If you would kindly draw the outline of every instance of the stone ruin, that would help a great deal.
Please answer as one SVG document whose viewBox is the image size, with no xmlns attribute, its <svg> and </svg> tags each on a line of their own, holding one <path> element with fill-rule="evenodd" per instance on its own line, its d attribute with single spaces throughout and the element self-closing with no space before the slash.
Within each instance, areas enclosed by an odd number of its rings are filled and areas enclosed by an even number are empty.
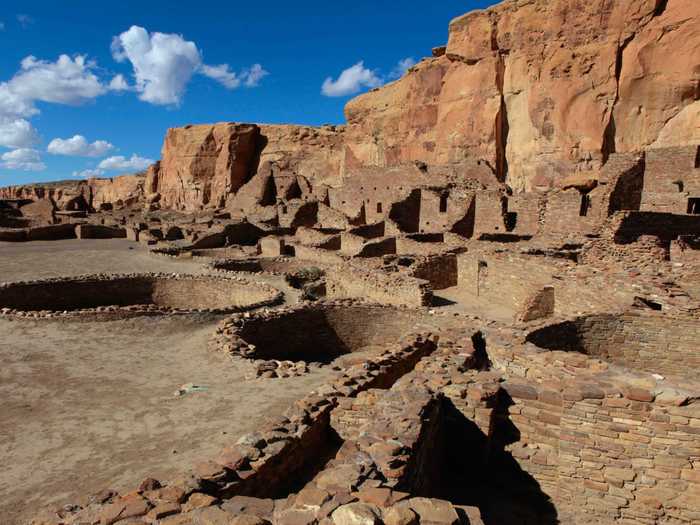
<svg viewBox="0 0 700 525">
<path fill-rule="evenodd" d="M 75 505 L 38 511 L 33 525 L 345 524 L 696 523 L 700 521 L 700 159 L 698 76 L 700 4 L 693 0 L 593 2 L 511 0 L 452 20 L 448 41 L 399 80 L 348 102 L 345 125 L 319 127 L 225 123 L 179 127 L 167 131 L 161 160 L 141 175 L 0 189 L 0 242 L 120 238 L 142 244 L 154 257 L 201 262 L 204 275 L 103 275 L 0 284 L 0 315 L 15 319 L 30 318 L 235 313 L 220 319 L 210 349 L 256 364 L 249 381 L 274 381 L 330 366 L 334 379 L 295 402 L 282 417 L 274 418 L 174 480 L 147 479 L 122 494 L 107 489 Z M 297 303 L 259 279 L 282 277 L 299 296 Z"/>
</svg>

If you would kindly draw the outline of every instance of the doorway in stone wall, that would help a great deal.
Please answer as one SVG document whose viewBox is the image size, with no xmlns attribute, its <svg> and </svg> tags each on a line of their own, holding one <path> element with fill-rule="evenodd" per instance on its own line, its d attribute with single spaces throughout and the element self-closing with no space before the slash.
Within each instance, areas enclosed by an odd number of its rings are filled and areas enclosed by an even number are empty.
<svg viewBox="0 0 700 525">
<path fill-rule="evenodd" d="M 688 198 L 687 213 L 690 214 L 700 215 L 700 198 L 695 197 L 697 198 Z"/>
</svg>

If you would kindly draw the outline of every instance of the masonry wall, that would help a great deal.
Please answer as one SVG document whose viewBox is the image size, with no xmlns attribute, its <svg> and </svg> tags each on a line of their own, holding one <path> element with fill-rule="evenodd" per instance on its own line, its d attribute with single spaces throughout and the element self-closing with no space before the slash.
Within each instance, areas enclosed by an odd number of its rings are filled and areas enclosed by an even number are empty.
<svg viewBox="0 0 700 525">
<path fill-rule="evenodd" d="M 695 319 L 672 316 L 659 312 L 653 312 L 642 310 L 632 310 L 620 315 L 594 315 L 582 317 L 572 321 L 552 325 L 533 332 L 527 339 L 543 348 L 577 351 L 634 369 L 664 375 L 683 377 L 694 379 L 700 366 L 700 352 L 698 352 L 698 342 L 700 338 L 700 323 Z"/>
<path fill-rule="evenodd" d="M 572 234 L 590 234 L 595 232 L 599 223 L 599 219 L 602 209 L 607 209 L 607 204 L 600 194 L 591 192 L 585 195 L 575 189 L 550 192 L 547 196 L 547 200 L 544 229 L 547 233 L 563 235 Z M 582 204 L 583 199 L 587 202 Z"/>
<path fill-rule="evenodd" d="M 430 305 L 432 300 L 432 291 L 430 285 L 427 281 L 395 273 L 375 272 L 366 270 L 350 264 L 346 264 L 327 271 L 326 276 L 326 295 L 328 299 L 360 298 L 371 301 L 391 305 L 417 307 Z"/>
<path fill-rule="evenodd" d="M 415 263 L 411 272 L 412 276 L 421 279 L 429 281 L 433 290 L 439 290 L 452 287 L 458 285 L 458 272 L 457 255 L 452 253 L 429 256 L 422 258 Z"/>
<path fill-rule="evenodd" d="M 700 519 L 697 502 L 700 495 L 700 408 L 698 404 L 675 406 L 653 401 L 633 389 L 622 395 L 603 383 L 576 388 L 575 383 L 562 391 L 540 384 L 519 385 L 511 383 L 505 385 L 511 404 L 496 423 L 498 437 L 517 432 L 517 441 L 504 445 L 522 469 L 535 478 L 544 493 L 552 498 L 560 515 L 567 514 L 573 523 L 693 523 Z M 562 374 L 559 380 L 571 382 Z"/>
<path fill-rule="evenodd" d="M 644 187 L 640 210 L 682 214 L 688 212 L 688 198 L 700 198 L 700 166 L 696 165 L 700 146 L 695 146 L 652 149 L 646 151 L 646 168 L 644 178 Z"/>
<path fill-rule="evenodd" d="M 458 285 L 465 293 L 484 301 L 489 301 L 507 306 L 515 310 L 535 291 L 551 281 L 551 274 L 540 265 L 541 261 L 532 261 L 525 257 L 512 254 L 468 252 L 457 256 L 458 274 Z"/>
</svg>

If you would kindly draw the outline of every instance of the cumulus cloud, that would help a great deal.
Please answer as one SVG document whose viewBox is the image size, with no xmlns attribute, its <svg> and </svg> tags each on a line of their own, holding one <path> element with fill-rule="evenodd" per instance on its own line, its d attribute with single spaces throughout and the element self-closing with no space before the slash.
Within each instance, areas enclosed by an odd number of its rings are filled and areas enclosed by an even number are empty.
<svg viewBox="0 0 700 525">
<path fill-rule="evenodd" d="M 398 61 L 397 65 L 393 68 L 389 75 L 389 79 L 397 79 L 401 77 L 405 74 L 407 70 L 414 66 L 417 63 L 415 59 L 411 57 L 407 57 Z"/>
<path fill-rule="evenodd" d="M 239 86 L 241 82 L 236 73 L 231 71 L 228 64 L 223 64 L 215 66 L 211 66 L 203 64 L 200 69 L 202 74 L 217 81 L 229 89 L 234 89 Z"/>
<path fill-rule="evenodd" d="M 104 173 L 104 171 L 98 168 L 93 169 L 87 169 L 80 171 L 74 171 L 72 174 L 73 177 L 86 178 L 90 178 L 101 177 Z"/>
<path fill-rule="evenodd" d="M 41 160 L 40 154 L 37 150 L 29 148 L 19 148 L 5 153 L 0 156 L 0 166 L 10 169 L 29 171 L 41 171 L 47 168 L 46 166 Z"/>
<path fill-rule="evenodd" d="M 58 155 L 94 157 L 100 157 L 113 150 L 114 146 L 109 142 L 102 140 L 98 140 L 90 144 L 85 137 L 81 135 L 74 135 L 73 137 L 66 139 L 57 138 L 52 140 L 49 144 L 47 150 L 50 153 Z"/>
<path fill-rule="evenodd" d="M 0 117 L 0 146 L 12 148 L 26 148 L 34 144 L 38 141 L 38 135 L 36 131 L 27 120 L 19 118 L 6 118 Z"/>
<path fill-rule="evenodd" d="M 363 67 L 365 62 L 361 61 L 344 70 L 335 81 L 331 77 L 327 77 L 323 83 L 321 91 L 323 95 L 330 97 L 338 97 L 345 96 L 357 93 L 364 88 L 373 88 L 382 85 L 383 81 L 375 71 Z"/>
<path fill-rule="evenodd" d="M 114 59 L 119 62 L 128 62 L 132 65 L 135 82 L 134 88 L 139 94 L 140 99 L 150 103 L 162 105 L 176 105 L 180 103 L 189 82 L 194 74 L 202 74 L 220 83 L 228 89 L 235 89 L 243 83 L 250 87 L 256 86 L 267 73 L 258 63 L 240 73 L 233 72 L 228 64 L 208 65 L 203 62 L 201 51 L 194 42 L 185 40 L 182 35 L 156 32 L 150 33 L 142 27 L 134 26 L 113 38 L 111 48 Z"/>
<path fill-rule="evenodd" d="M 194 42 L 185 41 L 181 35 L 167 34 L 157 32 L 150 34 L 142 27 L 134 26 L 113 39 L 112 52 L 114 59 L 120 62 L 129 61 L 133 67 L 137 90 L 141 100 L 156 104 L 178 104 L 191 77 L 201 64 L 201 56 Z"/>
<path fill-rule="evenodd" d="M 98 166 L 98 169 L 105 170 L 138 171 L 145 169 L 149 166 L 154 163 L 154 160 L 141 157 L 135 154 L 134 154 L 128 159 L 123 156 L 115 156 L 109 157 L 101 161 Z"/>
<path fill-rule="evenodd" d="M 28 56 L 21 61 L 20 68 L 11 79 L 0 83 L 0 146 L 25 149 L 37 142 L 38 134 L 27 119 L 39 113 L 36 105 L 36 101 L 73 105 L 78 105 L 93 99 L 108 91 L 94 72 L 96 65 L 82 56 L 71 57 L 65 54 L 59 56 L 55 62 L 40 60 L 33 56 Z"/>
<path fill-rule="evenodd" d="M 28 56 L 21 61 L 21 69 L 7 84 L 9 91 L 18 97 L 29 103 L 37 100 L 47 102 L 74 105 L 82 104 L 105 93 L 106 88 L 94 73 L 95 63 L 87 60 L 85 56 L 79 55 L 74 58 L 64 54 L 54 62 L 39 60 L 32 56 Z"/>
<path fill-rule="evenodd" d="M 126 91 L 131 89 L 127 82 L 122 74 L 116 74 L 111 80 L 108 87 L 112 91 Z"/>
<path fill-rule="evenodd" d="M 355 94 L 366 88 L 374 88 L 383 85 L 385 82 L 398 79 L 405 74 L 407 70 L 414 66 L 417 62 L 411 57 L 407 57 L 400 60 L 387 75 L 380 74 L 377 70 L 372 70 L 364 67 L 364 62 L 362 61 L 342 71 L 338 78 L 334 80 L 332 77 L 327 77 L 322 85 L 321 91 L 323 95 L 330 97 L 341 97 Z"/>
<path fill-rule="evenodd" d="M 258 86 L 260 82 L 265 76 L 269 75 L 269 72 L 264 69 L 261 65 L 256 63 L 248 69 L 244 71 L 242 75 L 245 81 L 245 85 L 248 87 L 254 87 Z"/>
</svg>

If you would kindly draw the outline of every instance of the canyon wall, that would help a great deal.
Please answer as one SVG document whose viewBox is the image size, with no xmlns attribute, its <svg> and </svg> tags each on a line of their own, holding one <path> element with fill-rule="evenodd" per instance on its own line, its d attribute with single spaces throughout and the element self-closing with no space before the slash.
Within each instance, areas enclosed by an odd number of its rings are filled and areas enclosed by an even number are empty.
<svg viewBox="0 0 700 525">
<path fill-rule="evenodd" d="M 451 172 L 462 181 L 471 179 L 492 188 L 504 182 L 516 192 L 543 190 L 561 186 L 568 177 L 578 172 L 595 175 L 613 154 L 673 146 L 695 146 L 700 140 L 700 2 L 694 0 L 510 0 L 485 10 L 473 11 L 450 22 L 448 45 L 433 49 L 433 57 L 422 60 L 398 80 L 350 100 L 344 109 L 348 125 L 320 127 L 224 123 L 168 129 L 160 162 L 149 169 L 143 192 L 150 202 L 160 201 L 160 207 L 184 210 L 223 207 L 239 210 L 248 206 L 249 194 L 264 194 L 271 176 L 277 188 L 273 197 L 302 193 L 325 200 L 328 187 L 337 188 L 370 169 L 382 178 L 384 168 L 417 163 L 427 174 Z M 139 185 L 122 182 L 92 183 L 105 196 L 96 203 L 131 199 Z M 42 186 L 23 190 L 31 199 L 50 192 Z M 236 199 L 234 195 L 250 181 L 249 190 Z"/>
<path fill-rule="evenodd" d="M 512 0 L 483 11 L 472 12 L 451 21 L 446 49 L 435 49 L 435 56 L 418 64 L 401 80 L 355 98 L 346 105 L 348 158 L 355 164 L 389 166 L 419 159 L 429 164 L 468 163 L 470 159 L 483 159 L 493 167 L 497 177 L 518 191 L 549 187 L 573 171 L 598 169 L 611 153 L 635 151 L 655 146 L 690 145 L 700 143 L 700 26 L 700 3 L 694 0 L 637 0 L 573 2 L 569 0 Z"/>
</svg>

